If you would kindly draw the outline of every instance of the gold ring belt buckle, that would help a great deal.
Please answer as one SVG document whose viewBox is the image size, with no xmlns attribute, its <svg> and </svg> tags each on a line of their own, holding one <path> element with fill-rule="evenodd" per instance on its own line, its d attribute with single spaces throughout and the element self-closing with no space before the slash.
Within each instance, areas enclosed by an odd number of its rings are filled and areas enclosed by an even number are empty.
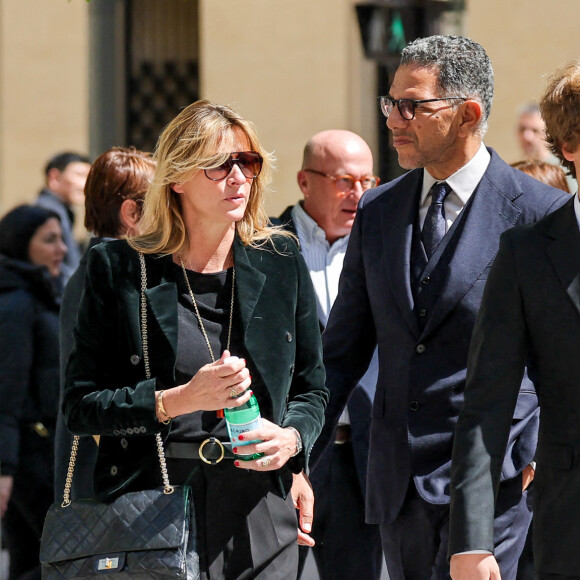
<svg viewBox="0 0 580 580">
<path fill-rule="evenodd" d="M 221 441 L 214 437 L 209 437 L 200 444 L 198 452 L 200 459 L 207 464 L 214 465 L 219 463 L 223 460 L 225 453 L 225 448 Z M 220 452 L 219 457 L 214 459 L 205 457 L 203 453 L 203 448 L 208 444 L 212 444 L 212 447 L 215 443 L 219 448 Z"/>
</svg>

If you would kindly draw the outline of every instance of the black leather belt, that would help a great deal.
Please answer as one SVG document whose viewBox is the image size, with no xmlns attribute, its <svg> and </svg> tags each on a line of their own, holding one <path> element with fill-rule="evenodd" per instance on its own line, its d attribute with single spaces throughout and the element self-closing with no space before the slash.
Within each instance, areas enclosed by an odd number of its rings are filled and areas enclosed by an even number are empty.
<svg viewBox="0 0 580 580">
<path fill-rule="evenodd" d="M 336 430 L 335 437 L 335 444 L 343 444 L 351 440 L 351 429 L 350 425 L 339 425 Z"/>
<path fill-rule="evenodd" d="M 227 447 L 215 437 L 209 437 L 200 443 L 186 442 L 171 442 L 165 446 L 165 457 L 173 459 L 200 459 L 207 464 L 214 465 L 219 463 L 224 459 L 234 459 L 235 457 L 231 449 Z"/>
</svg>

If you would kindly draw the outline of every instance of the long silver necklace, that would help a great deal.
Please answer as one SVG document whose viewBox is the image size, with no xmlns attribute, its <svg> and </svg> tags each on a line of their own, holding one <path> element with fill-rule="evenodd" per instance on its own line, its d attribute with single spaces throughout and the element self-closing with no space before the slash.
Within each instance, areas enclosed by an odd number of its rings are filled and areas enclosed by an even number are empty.
<svg viewBox="0 0 580 580">
<path fill-rule="evenodd" d="M 195 313 L 201 330 L 205 340 L 213 363 L 216 359 L 198 309 L 197 303 L 191 288 L 186 269 L 182 258 L 180 254 L 178 255 L 188 290 L 193 303 Z M 230 345 L 233 319 L 233 315 L 235 291 L 235 265 L 232 269 L 232 287 L 230 308 L 229 321 L 228 335 L 227 339 L 226 350 L 230 350 Z"/>
</svg>

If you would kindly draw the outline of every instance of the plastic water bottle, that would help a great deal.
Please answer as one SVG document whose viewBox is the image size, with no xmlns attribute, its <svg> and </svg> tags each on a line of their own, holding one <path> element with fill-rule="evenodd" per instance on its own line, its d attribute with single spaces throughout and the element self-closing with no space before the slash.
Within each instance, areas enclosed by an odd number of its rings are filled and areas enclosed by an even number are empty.
<svg viewBox="0 0 580 580">
<path fill-rule="evenodd" d="M 253 393 L 249 400 L 244 404 L 240 406 L 231 408 L 225 408 L 224 413 L 228 432 L 232 446 L 238 448 L 237 458 L 241 460 L 248 461 L 262 457 L 264 453 L 243 453 L 243 447 L 250 444 L 259 443 L 260 440 L 247 441 L 245 440 L 239 441 L 239 435 L 261 427 L 261 416 L 258 401 Z M 233 362 L 239 357 L 228 357 L 223 364 Z"/>
</svg>

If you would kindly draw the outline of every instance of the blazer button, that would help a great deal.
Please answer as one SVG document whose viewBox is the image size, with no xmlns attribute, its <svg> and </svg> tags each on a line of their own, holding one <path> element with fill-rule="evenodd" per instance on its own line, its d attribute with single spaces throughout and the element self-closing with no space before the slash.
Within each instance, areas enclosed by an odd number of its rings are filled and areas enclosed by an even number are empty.
<svg viewBox="0 0 580 580">
<path fill-rule="evenodd" d="M 431 279 L 429 276 L 426 276 L 425 278 L 421 280 L 421 283 L 424 285 L 428 285 L 430 283 Z"/>
<path fill-rule="evenodd" d="M 409 405 L 410 410 L 414 412 L 419 410 L 420 405 L 418 401 L 412 401 Z"/>
<path fill-rule="evenodd" d="M 121 446 L 125 449 L 128 447 L 128 443 L 127 439 L 123 438 L 120 441 Z"/>
<path fill-rule="evenodd" d="M 293 338 L 293 337 L 292 333 L 288 332 L 286 334 L 286 339 L 288 343 L 292 342 Z"/>
<path fill-rule="evenodd" d="M 140 357 L 137 355 L 135 354 L 131 356 L 130 359 L 131 364 L 136 365 L 138 365 L 140 361 Z"/>
<path fill-rule="evenodd" d="M 419 317 L 423 318 L 427 316 L 427 310 L 425 309 L 420 309 L 419 312 Z"/>
<path fill-rule="evenodd" d="M 110 473 L 112 476 L 116 476 L 118 472 L 118 470 L 117 466 L 113 465 L 110 469 Z"/>
<path fill-rule="evenodd" d="M 416 352 L 419 354 L 423 354 L 426 350 L 426 348 L 424 344 L 418 344 L 416 348 Z"/>
</svg>

